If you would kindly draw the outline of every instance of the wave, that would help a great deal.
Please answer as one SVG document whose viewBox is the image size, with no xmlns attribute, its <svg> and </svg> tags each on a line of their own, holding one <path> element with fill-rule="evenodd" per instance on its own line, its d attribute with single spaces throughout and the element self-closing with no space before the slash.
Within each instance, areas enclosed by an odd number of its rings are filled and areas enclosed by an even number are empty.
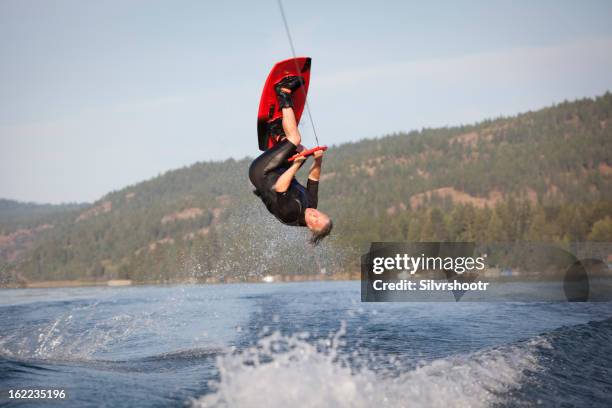
<svg viewBox="0 0 612 408">
<path fill-rule="evenodd" d="M 26 376 L 40 372 L 49 372 L 58 371 L 51 368 L 38 364 L 31 362 L 18 361 L 10 359 L 0 358 L 0 373 L 6 376 L 10 375 L 14 376 L 18 376 L 22 375 Z"/>
<path fill-rule="evenodd" d="M 219 356 L 217 362 L 220 379 L 212 385 L 213 392 L 192 401 L 193 407 L 210 407 L 214 406 L 237 407 L 257 406 L 278 407 L 294 406 L 307 407 L 360 407 L 379 406 L 477 407 L 528 404 L 558 405 L 567 401 L 574 401 L 576 405 L 609 406 L 610 384 L 612 361 L 612 319 L 570 327 L 565 327 L 519 342 L 473 353 L 443 358 L 420 364 L 415 368 L 397 372 L 367 368 L 354 369 L 340 353 L 344 328 L 325 344 L 311 343 L 299 335 L 286 336 L 276 333 L 260 340 L 257 345 L 243 351 Z M 567 381 L 573 382 L 573 387 L 568 387 Z"/>
<path fill-rule="evenodd" d="M 7 333 L 0 336 L 0 357 L 27 360 L 57 360 L 74 361 L 91 359 L 94 354 L 105 350 L 112 345 L 127 340 L 132 336 L 154 326 L 154 321 L 148 316 L 123 314 L 104 319 L 84 319 L 78 317 L 72 312 L 63 315 L 51 321 Z"/>
<path fill-rule="evenodd" d="M 218 347 L 200 347 L 196 348 L 167 352 L 134 360 L 129 361 L 155 362 L 158 361 L 178 361 L 200 359 L 214 357 L 222 353 L 225 349 Z"/>
<path fill-rule="evenodd" d="M 596 321 L 574 326 L 559 328 L 544 335 L 551 347 L 540 350 L 538 357 L 541 370 L 529 374 L 529 379 L 520 390 L 512 395 L 516 400 L 536 403 L 545 406 L 573 406 L 608 407 L 612 406 L 612 318 L 601 321 Z"/>
<path fill-rule="evenodd" d="M 232 407 L 255 406 L 280 407 L 292 406 L 311 407 L 328 407 L 404 406 L 409 405 L 438 407 L 455 406 L 488 406 L 499 401 L 499 395 L 519 386 L 526 370 L 533 371 L 538 370 L 537 349 L 548 346 L 546 340 L 539 338 L 521 345 L 432 361 L 408 372 L 394 375 L 365 368 L 355 371 L 338 352 L 345 329 L 341 329 L 327 344 L 310 343 L 298 335 L 286 336 L 276 333 L 260 340 L 257 345 L 241 352 L 221 357 L 217 360 L 221 379 L 214 385 L 214 392 L 193 401 L 193 406 L 200 407 L 225 406 Z"/>
</svg>

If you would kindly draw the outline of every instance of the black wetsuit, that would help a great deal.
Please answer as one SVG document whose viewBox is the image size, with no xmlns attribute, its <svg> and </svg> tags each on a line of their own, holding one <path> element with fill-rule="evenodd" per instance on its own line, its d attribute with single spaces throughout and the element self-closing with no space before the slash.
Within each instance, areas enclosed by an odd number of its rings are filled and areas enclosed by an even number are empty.
<svg viewBox="0 0 612 408">
<path fill-rule="evenodd" d="M 316 208 L 318 199 L 318 181 L 308 180 L 306 188 L 293 178 L 287 191 L 283 193 L 278 193 L 272 188 L 278 179 L 289 167 L 288 158 L 296 154 L 296 146 L 289 141 L 285 139 L 263 153 L 252 162 L 249 171 L 250 180 L 256 189 L 255 194 L 260 197 L 269 211 L 284 224 L 295 226 L 306 226 L 304 216 L 306 208 Z"/>
</svg>

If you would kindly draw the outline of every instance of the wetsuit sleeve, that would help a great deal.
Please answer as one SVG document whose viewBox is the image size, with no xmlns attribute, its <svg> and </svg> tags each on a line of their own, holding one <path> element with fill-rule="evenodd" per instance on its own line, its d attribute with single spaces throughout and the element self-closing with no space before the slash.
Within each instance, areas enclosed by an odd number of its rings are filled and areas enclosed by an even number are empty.
<svg viewBox="0 0 612 408">
<path fill-rule="evenodd" d="M 299 219 L 300 215 L 300 204 L 286 192 L 282 193 L 277 193 L 277 199 L 278 217 L 287 222 L 291 222 Z"/>
<path fill-rule="evenodd" d="M 315 181 L 310 179 L 308 179 L 307 184 L 307 188 L 306 188 L 308 196 L 309 207 L 312 208 L 316 209 L 318 204 L 318 189 L 319 181 Z"/>
</svg>

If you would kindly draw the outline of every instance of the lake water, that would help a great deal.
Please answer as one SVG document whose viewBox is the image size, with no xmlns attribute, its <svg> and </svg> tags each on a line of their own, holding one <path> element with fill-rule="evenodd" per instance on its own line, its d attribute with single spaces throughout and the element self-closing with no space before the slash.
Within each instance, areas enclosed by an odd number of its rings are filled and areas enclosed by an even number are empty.
<svg viewBox="0 0 612 408">
<path fill-rule="evenodd" d="M 40 402 L 7 400 L 7 390 L 28 388 L 65 389 L 68 399 L 52 405 L 64 407 L 108 406 L 112 407 L 195 406 L 267 407 L 470 406 L 612 406 L 612 303 L 360 303 L 360 282 L 312 282 L 284 284 L 248 284 L 154 287 L 0 290 L 0 405 L 41 406 Z"/>
</svg>

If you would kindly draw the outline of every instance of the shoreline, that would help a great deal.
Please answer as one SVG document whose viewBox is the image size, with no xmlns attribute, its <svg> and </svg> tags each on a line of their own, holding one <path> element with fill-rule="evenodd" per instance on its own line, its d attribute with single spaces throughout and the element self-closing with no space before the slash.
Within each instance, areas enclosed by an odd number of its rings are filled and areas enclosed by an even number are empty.
<svg viewBox="0 0 612 408">
<path fill-rule="evenodd" d="M 241 279 L 237 278 L 225 279 L 212 279 L 202 280 L 194 279 L 162 281 L 155 280 L 149 281 L 133 281 L 128 279 L 116 280 L 118 279 L 94 281 L 82 280 L 58 280 L 36 281 L 24 283 L 4 284 L 0 284 L 0 289 L 34 289 L 57 288 L 94 287 L 118 287 L 156 285 L 162 286 L 167 285 L 196 284 L 225 284 L 248 283 L 282 283 L 316 281 L 335 281 L 360 280 L 360 273 L 353 274 L 347 273 L 339 273 L 332 275 L 291 275 L 287 276 L 277 275 L 265 275 L 254 278 Z"/>
<path fill-rule="evenodd" d="M 361 272 L 355 271 L 354 273 L 344 272 L 331 275 L 266 275 L 244 278 L 234 277 L 226 279 L 211 278 L 207 279 L 190 279 L 137 281 L 127 279 L 93 280 L 52 280 L 25 282 L 8 284 L 0 283 L 0 289 L 34 289 L 57 288 L 96 287 L 119 287 L 156 285 L 163 286 L 168 285 L 197 284 L 204 285 L 252 283 L 288 283 L 318 281 L 361 281 Z M 514 277 L 496 276 L 482 276 L 484 280 L 488 282 L 504 283 L 519 282 L 549 282 L 553 281 L 564 282 L 563 276 L 540 275 L 523 275 Z M 588 279 L 605 278 L 612 278 L 612 274 L 606 273 L 588 274 Z M 421 277 L 440 280 L 440 276 L 422 276 Z"/>
</svg>

